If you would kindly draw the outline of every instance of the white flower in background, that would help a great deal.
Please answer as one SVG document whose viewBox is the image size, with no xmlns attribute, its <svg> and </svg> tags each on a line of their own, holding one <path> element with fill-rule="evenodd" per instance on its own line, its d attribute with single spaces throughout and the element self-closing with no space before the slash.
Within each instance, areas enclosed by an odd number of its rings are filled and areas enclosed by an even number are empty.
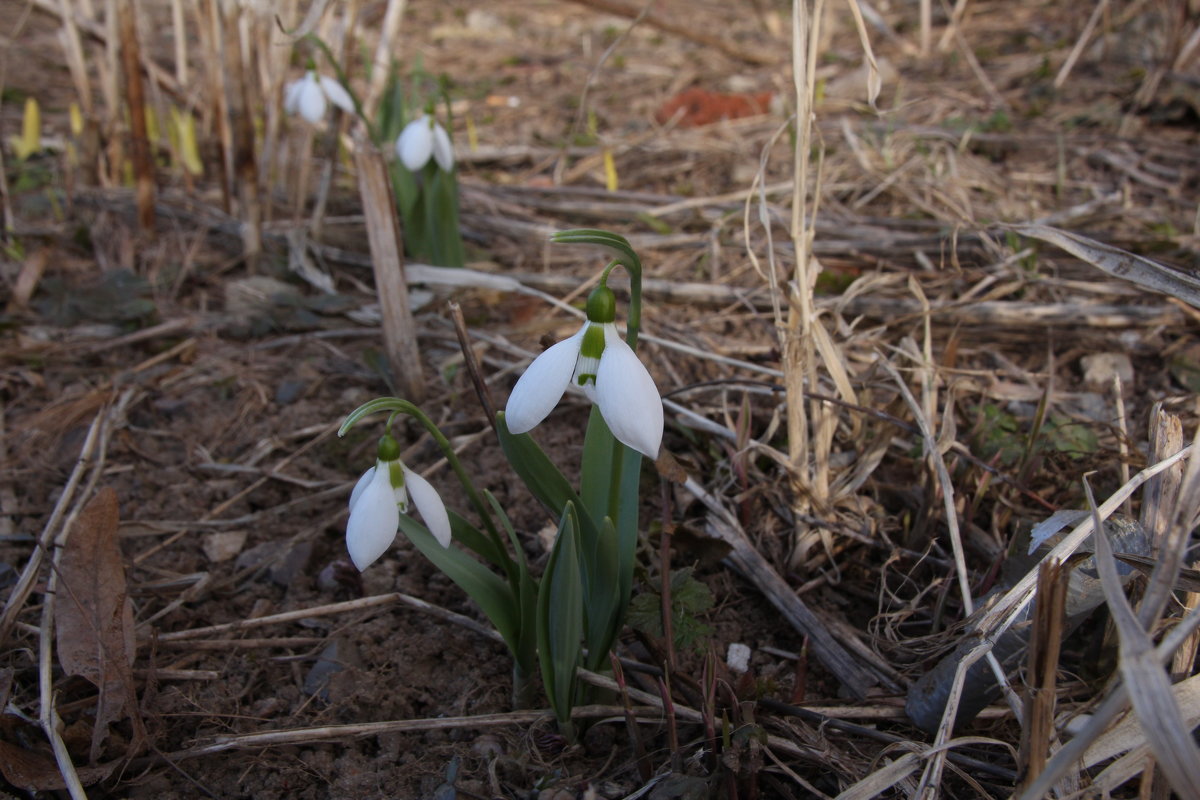
<svg viewBox="0 0 1200 800">
<path fill-rule="evenodd" d="M 451 140 L 446 130 L 432 118 L 425 114 L 408 123 L 397 138 L 395 146 L 396 152 L 402 163 L 410 172 L 418 172 L 427 164 L 432 157 L 444 172 L 450 172 L 454 165 L 454 155 Z"/>
<path fill-rule="evenodd" d="M 350 515 L 347 527 L 347 546 L 351 559 L 360 572 L 381 556 L 394 541 L 399 525 L 399 514 L 407 511 L 410 496 L 430 532 L 443 547 L 448 547 L 451 540 L 451 529 L 445 505 L 432 485 L 422 477 L 409 469 L 399 460 L 399 445 L 393 437 L 386 435 L 380 439 L 377 464 L 362 475 L 353 490 L 349 501 Z"/>
<path fill-rule="evenodd" d="M 509 430 L 515 434 L 525 433 L 544 420 L 558 402 L 569 385 L 574 384 L 598 407 L 611 432 L 622 443 L 653 459 L 657 457 L 663 433 L 664 422 L 662 401 L 653 379 L 633 351 L 617 332 L 615 325 L 615 296 L 606 286 L 598 286 L 588 298 L 587 321 L 575 335 L 550 347 L 535 359 L 518 381 L 507 402 L 505 418 Z"/>
<path fill-rule="evenodd" d="M 290 114 L 298 113 L 309 122 L 315 124 L 320 123 L 326 113 L 327 101 L 350 114 L 355 112 L 353 101 L 346 89 L 334 79 L 326 76 L 318 76 L 314 69 L 306 72 L 304 77 L 289 84 L 285 91 L 285 111 Z"/>
</svg>

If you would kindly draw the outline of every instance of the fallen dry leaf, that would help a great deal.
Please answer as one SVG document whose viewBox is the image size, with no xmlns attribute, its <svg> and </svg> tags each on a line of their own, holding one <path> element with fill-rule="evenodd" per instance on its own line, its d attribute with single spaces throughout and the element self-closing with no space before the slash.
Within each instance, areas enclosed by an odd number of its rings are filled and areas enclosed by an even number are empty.
<svg viewBox="0 0 1200 800">
<path fill-rule="evenodd" d="M 97 762 L 110 723 L 137 713 L 132 667 L 135 647 L 132 605 L 128 598 L 124 567 L 118 539 L 118 505 L 115 491 L 105 487 L 82 510 L 64 547 L 59 567 L 59 585 L 55 621 L 58 658 L 66 674 L 84 677 L 100 690 L 90 757 L 91 764 Z"/>
<path fill-rule="evenodd" d="M 55 761 L 51 756 L 28 750 L 5 741 L 0 741 L 0 771 L 9 784 L 29 792 L 39 792 L 66 789 L 66 784 Z M 82 768 L 76 770 L 82 784 L 86 786 L 97 783 L 107 778 L 112 774 L 118 763 L 114 761 L 107 764 Z"/>
</svg>

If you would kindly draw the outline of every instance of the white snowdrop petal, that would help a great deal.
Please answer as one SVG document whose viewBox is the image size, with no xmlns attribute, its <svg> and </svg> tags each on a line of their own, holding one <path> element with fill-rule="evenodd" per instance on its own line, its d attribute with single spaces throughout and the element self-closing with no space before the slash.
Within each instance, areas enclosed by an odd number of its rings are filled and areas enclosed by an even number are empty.
<svg viewBox="0 0 1200 800">
<path fill-rule="evenodd" d="M 452 171 L 454 164 L 454 156 L 452 143 L 446 130 L 439 123 L 434 123 L 432 134 L 432 149 L 433 155 L 439 167 L 445 172 Z"/>
<path fill-rule="evenodd" d="M 362 493 L 373 477 L 377 468 L 372 466 L 359 479 L 353 489 L 349 501 L 349 508 L 352 512 L 356 504 Z"/>
<path fill-rule="evenodd" d="M 428 121 L 424 116 L 407 124 L 401 133 L 397 141 L 396 150 L 399 157 L 406 168 L 413 172 L 421 170 L 430 159 L 433 148 L 433 140 Z"/>
<path fill-rule="evenodd" d="M 349 113 L 354 113 L 354 108 L 353 101 L 347 90 L 336 80 L 328 76 L 320 76 L 319 80 L 321 89 L 328 100 L 341 109 Z"/>
<path fill-rule="evenodd" d="M 299 110 L 302 117 L 314 124 L 320 123 L 324 116 L 326 108 L 326 100 L 324 94 L 314 80 L 307 81 L 301 92 L 299 99 Z"/>
<path fill-rule="evenodd" d="M 370 481 L 362 491 L 351 513 L 347 526 L 347 546 L 351 559 L 357 568 L 362 571 L 381 556 L 393 542 L 398 529 L 399 513 L 387 469 L 376 469 Z"/>
<path fill-rule="evenodd" d="M 289 83 L 285 91 L 285 100 L 284 105 L 286 113 L 293 114 L 298 113 L 301 94 L 306 83 L 306 79 L 299 79 Z"/>
<path fill-rule="evenodd" d="M 451 540 L 451 528 L 446 508 L 436 489 L 425 478 L 406 468 L 404 470 L 405 482 L 414 505 L 421 515 L 428 529 L 443 547 L 449 547 Z"/>
<path fill-rule="evenodd" d="M 583 332 L 583 328 L 573 336 L 559 342 L 547 349 L 532 362 L 518 381 L 508 399 L 505 412 L 505 420 L 510 431 L 515 434 L 525 433 L 544 420 L 561 398 L 572 378 L 579 355 Z"/>
<path fill-rule="evenodd" d="M 651 376 L 632 350 L 620 337 L 612 324 L 605 324 L 605 346 L 597 373 L 595 392 L 602 416 L 613 434 L 619 441 L 653 459 L 657 457 L 663 433 L 663 408 L 661 398 Z"/>
</svg>

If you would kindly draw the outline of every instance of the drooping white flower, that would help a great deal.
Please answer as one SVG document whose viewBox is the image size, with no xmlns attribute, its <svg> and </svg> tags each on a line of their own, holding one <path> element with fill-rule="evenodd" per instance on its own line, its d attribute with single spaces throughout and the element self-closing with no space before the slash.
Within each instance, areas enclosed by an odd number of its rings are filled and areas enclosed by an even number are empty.
<svg viewBox="0 0 1200 800">
<path fill-rule="evenodd" d="M 399 525 L 399 515 L 408 511 L 408 501 L 410 496 L 430 532 L 443 547 L 448 547 L 451 540 L 451 529 L 446 508 L 437 492 L 427 480 L 409 469 L 399 459 L 399 446 L 389 434 L 380 439 L 378 463 L 362 475 L 353 490 L 349 501 L 350 515 L 347 527 L 347 546 L 351 559 L 360 572 L 381 556 L 394 541 Z"/>
<path fill-rule="evenodd" d="M 420 171 L 432 157 L 444 172 L 450 172 L 454 165 L 454 155 L 451 140 L 446 130 L 432 118 L 425 114 L 408 123 L 397 138 L 395 146 L 396 152 L 401 161 L 410 172 Z"/>
<path fill-rule="evenodd" d="M 550 347 L 533 361 L 514 387 L 506 405 L 505 422 L 512 433 L 525 433 L 541 422 L 557 404 L 569 385 L 575 384 L 596 405 L 613 435 L 622 443 L 651 458 L 657 457 L 662 438 L 664 422 L 662 401 L 654 381 L 628 344 L 620 336 L 613 322 L 616 302 L 610 289 L 601 285 L 588 297 L 588 319 L 576 334 Z"/>
<path fill-rule="evenodd" d="M 334 79 L 324 75 L 318 76 L 315 70 L 308 70 L 304 77 L 290 83 L 285 89 L 285 111 L 290 114 L 298 113 L 310 123 L 317 124 L 323 119 L 327 106 L 327 101 L 349 113 L 353 113 L 355 109 L 352 98 L 344 87 Z"/>
</svg>

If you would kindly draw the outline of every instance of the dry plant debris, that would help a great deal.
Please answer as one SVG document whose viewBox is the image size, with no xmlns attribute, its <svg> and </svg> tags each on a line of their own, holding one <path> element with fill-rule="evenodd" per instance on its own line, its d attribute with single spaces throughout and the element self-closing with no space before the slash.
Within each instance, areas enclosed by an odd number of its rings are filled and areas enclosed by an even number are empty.
<svg viewBox="0 0 1200 800">
<path fill-rule="evenodd" d="M 1199 422 L 1200 16 L 1184 0 L 1079 7 L 1004 3 L 803 5 L 603 1 L 421 4 L 379 0 L 274 4 L 0 1 L 0 213 L 0 794 L 25 797 L 754 797 L 1196 796 L 1197 509 L 1200 469 L 1189 445 Z M 669 606 L 665 624 L 627 628 L 611 675 L 586 674 L 611 700 L 575 710 L 585 736 L 568 746 L 544 710 L 512 707 L 506 653 L 471 602 L 405 545 L 360 576 L 344 555 L 345 500 L 372 441 L 333 437 L 340 416 L 389 387 L 380 295 L 407 298 L 420 371 L 389 379 L 418 389 L 463 458 L 512 515 L 532 563 L 544 563 L 544 512 L 505 477 L 502 458 L 465 368 L 477 361 L 487 394 L 501 404 L 530 357 L 578 327 L 580 292 L 603 263 L 545 243 L 551 231 L 584 225 L 620 230 L 647 264 L 642 356 L 665 394 L 666 453 L 644 477 L 641 607 Z M 408 283 L 376 289 L 367 239 L 397 249 L 396 232 L 360 199 L 369 159 L 345 116 L 307 127 L 283 116 L 282 89 L 303 72 L 311 32 L 349 65 L 349 82 L 376 108 L 389 55 L 446 79 L 452 102 L 468 269 L 406 264 Z M 574 453 L 586 407 L 569 401 L 537 430 L 547 451 Z M 1111 558 L 1090 531 L 1137 524 L 1149 543 Z M 440 481 L 434 447 L 413 427 L 403 457 Z M 911 687 L 933 685 L 940 700 L 919 722 L 905 713 Z M 39 111 L 37 146 L 10 146 L 28 120 L 29 98 Z M 1105 597 L 1096 612 L 1069 618 L 1079 587 Z"/>
</svg>

